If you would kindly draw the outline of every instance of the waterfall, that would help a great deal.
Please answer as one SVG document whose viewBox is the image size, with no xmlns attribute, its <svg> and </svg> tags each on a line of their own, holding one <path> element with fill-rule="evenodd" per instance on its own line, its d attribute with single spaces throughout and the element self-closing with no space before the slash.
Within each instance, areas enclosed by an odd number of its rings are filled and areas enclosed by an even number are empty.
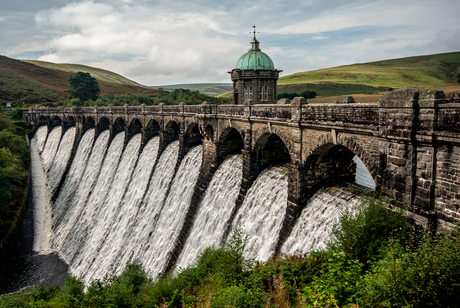
<svg viewBox="0 0 460 308">
<path fill-rule="evenodd" d="M 131 138 L 124 151 L 120 161 L 117 165 L 115 161 L 111 164 L 114 166 L 118 165 L 117 171 L 107 176 L 111 176 L 113 181 L 109 186 L 101 186 L 101 190 L 107 187 L 108 193 L 103 203 L 89 203 L 89 205 L 100 208 L 100 213 L 93 214 L 93 229 L 88 232 L 89 236 L 86 241 L 85 247 L 80 253 L 82 257 L 79 263 L 81 265 L 74 271 L 80 275 L 84 274 L 85 282 L 89 282 L 97 268 L 100 267 L 110 270 L 110 263 L 107 264 L 104 259 L 101 259 L 100 251 L 108 249 L 113 243 L 106 241 L 109 234 L 115 231 L 124 210 L 120 208 L 122 199 L 126 190 L 137 161 L 141 139 L 141 135 L 137 134 Z M 100 190 L 95 189 L 95 193 L 100 193 Z M 120 138 L 125 136 L 120 133 Z M 103 277 L 94 277 L 98 279 Z"/>
<path fill-rule="evenodd" d="M 102 232 L 100 223 L 100 219 L 107 214 L 107 208 L 104 207 L 105 201 L 116 173 L 120 158 L 122 153 L 125 133 L 121 132 L 114 137 L 108 149 L 98 177 L 94 187 L 89 197 L 83 210 L 82 217 L 79 221 L 77 234 L 73 236 L 72 245 L 79 248 L 69 261 L 72 273 L 78 276 L 84 276 L 88 265 L 82 262 L 87 258 L 84 252 L 90 249 L 89 245 L 92 243 L 92 237 L 98 236 L 97 232 Z"/>
<path fill-rule="evenodd" d="M 373 189 L 375 189 L 376 185 L 370 173 L 367 168 L 358 156 L 354 156 L 353 160 L 356 164 L 356 178 L 355 182 L 360 185 Z"/>
<path fill-rule="evenodd" d="M 120 253 L 119 261 L 113 263 L 120 265 L 116 268 L 121 269 L 123 265 L 136 259 L 141 261 L 148 271 L 153 271 L 146 259 L 151 254 L 155 255 L 157 252 L 151 244 L 152 238 L 156 225 L 159 216 L 171 182 L 178 157 L 179 149 L 179 141 L 175 141 L 166 148 L 160 157 L 150 181 L 143 203 L 139 205 L 138 213 L 131 227 L 131 232 L 126 234 L 122 241 L 126 244 Z"/>
<path fill-rule="evenodd" d="M 84 214 L 87 207 L 86 201 L 94 186 L 100 171 L 101 166 L 106 152 L 107 144 L 109 137 L 109 132 L 108 130 L 101 133 L 97 139 L 94 145 L 82 177 L 78 186 L 75 190 L 73 197 L 69 202 L 71 205 L 65 218 L 64 222 L 58 224 L 54 235 L 53 248 L 60 253 L 64 260 L 70 265 L 73 258 L 78 254 L 81 244 L 85 239 L 85 235 L 78 232 L 85 230 L 85 219 L 89 218 Z M 80 166 L 76 160 L 73 164 L 77 164 L 75 168 L 84 168 L 83 164 Z M 82 174 L 81 169 L 77 173 Z"/>
<path fill-rule="evenodd" d="M 52 212 L 50 203 L 51 197 L 47 184 L 47 179 L 43 167 L 39 153 L 39 142 L 42 142 L 42 135 L 40 134 L 33 138 L 32 137 L 30 144 L 31 166 L 31 185 L 34 207 L 34 233 L 33 250 L 37 252 L 48 252 L 50 249 L 50 240 L 52 233 L 51 227 L 52 221 Z"/>
<path fill-rule="evenodd" d="M 190 266 L 204 249 L 211 246 L 219 247 L 221 238 L 224 234 L 226 224 L 229 220 L 237 199 L 242 179 L 242 159 L 237 154 L 224 161 L 214 175 L 208 187 L 201 203 L 192 229 L 185 245 L 176 264 L 176 270 Z"/>
<path fill-rule="evenodd" d="M 60 226 L 67 223 L 75 204 L 71 201 L 76 192 L 83 174 L 90 155 L 95 135 L 95 129 L 90 129 L 85 133 L 80 142 L 76 153 L 74 159 L 53 207 L 53 228 L 57 234 Z"/>
<path fill-rule="evenodd" d="M 59 145 L 59 147 L 54 157 L 52 166 L 48 174 L 48 182 L 50 186 L 51 193 L 54 194 L 58 186 L 65 171 L 67 164 L 69 158 L 70 158 L 72 147 L 74 142 L 76 129 L 75 127 L 70 127 L 65 133 Z"/>
<path fill-rule="evenodd" d="M 46 141 L 46 143 L 43 150 L 41 154 L 43 166 L 46 173 L 48 173 L 50 170 L 52 166 L 55 155 L 58 149 L 58 146 L 60 142 L 62 131 L 62 127 L 58 126 L 51 131 Z"/>
<path fill-rule="evenodd" d="M 248 241 L 246 247 L 245 258 L 254 258 L 261 261 L 265 261 L 274 254 L 276 244 L 286 211 L 288 192 L 287 169 L 280 167 L 272 167 L 263 171 L 258 177 L 248 191 L 244 201 L 233 223 L 233 227 L 242 227 L 243 235 L 248 237 Z"/>
<path fill-rule="evenodd" d="M 133 172 L 131 181 L 125 195 L 121 201 L 120 205 L 120 210 L 105 241 L 92 265 L 92 277 L 103 277 L 107 272 L 110 266 L 114 265 L 117 272 L 125 267 L 126 263 L 120 263 L 119 261 L 122 255 L 127 251 L 137 249 L 136 245 L 133 245 L 132 239 L 134 234 L 134 227 L 137 221 L 145 220 L 144 213 L 140 210 L 145 208 L 142 203 L 157 156 L 159 147 L 159 137 L 153 137 L 145 146 L 139 158 L 139 160 Z"/>
<path fill-rule="evenodd" d="M 151 237 L 150 244 L 145 260 L 148 268 L 154 269 L 154 275 L 162 272 L 166 265 L 168 255 L 172 250 L 179 234 L 192 197 L 196 182 L 197 181 L 202 160 L 202 146 L 200 145 L 191 149 L 183 159 L 172 183 L 170 191 L 160 213 L 156 226 Z"/>
<path fill-rule="evenodd" d="M 297 221 L 289 237 L 282 246 L 282 253 L 291 254 L 297 252 L 306 253 L 315 250 L 319 250 L 325 248 L 327 243 L 332 226 L 336 222 L 339 217 L 341 212 L 347 207 L 351 209 L 357 209 L 361 201 L 359 197 L 347 191 L 340 188 L 322 188 L 310 198 Z"/>
<path fill-rule="evenodd" d="M 47 126 L 43 125 L 38 128 L 35 134 L 34 138 L 36 141 L 37 149 L 39 154 L 41 154 L 43 152 L 47 138 L 48 130 Z"/>
<path fill-rule="evenodd" d="M 118 133 L 109 143 L 109 130 L 104 131 L 95 139 L 96 130 L 90 129 L 82 137 L 70 167 L 57 194 L 57 198 L 51 208 L 50 197 L 61 181 L 74 143 L 76 128 L 71 128 L 61 137 L 62 129 L 56 126 L 46 138 L 47 128 L 42 125 L 31 142 L 32 170 L 32 186 L 35 209 L 36 238 L 33 249 L 40 252 L 55 251 L 68 263 L 72 274 L 81 277 L 86 284 L 95 279 L 101 279 L 113 269 L 118 275 L 126 264 L 138 259 L 154 278 L 163 273 L 181 233 L 187 213 L 193 210 L 191 202 L 203 159 L 203 147 L 199 145 L 189 150 L 178 167 L 179 141 L 174 141 L 159 155 L 160 137 L 153 137 L 140 152 L 141 134 L 136 134 L 124 148 L 125 132 Z M 226 230 L 230 223 L 233 228 L 240 226 L 243 234 L 248 240 L 244 257 L 264 261 L 273 256 L 287 209 L 288 183 L 286 167 L 280 166 L 267 168 L 259 175 L 245 195 L 244 201 L 231 222 L 242 182 L 243 162 L 239 155 L 234 155 L 223 162 L 212 177 L 199 205 L 195 205 L 197 211 L 188 236 L 177 259 L 176 271 L 191 266 L 202 251 L 209 246 L 220 247 Z M 306 252 L 325 247 L 331 226 L 344 207 L 356 208 L 361 200 L 352 194 L 341 189 L 322 189 L 310 199 L 297 220 L 289 237 L 282 246 L 282 253 Z M 357 166 L 357 184 L 373 187 L 373 181 L 364 165 L 359 159 L 355 159 Z"/>
</svg>

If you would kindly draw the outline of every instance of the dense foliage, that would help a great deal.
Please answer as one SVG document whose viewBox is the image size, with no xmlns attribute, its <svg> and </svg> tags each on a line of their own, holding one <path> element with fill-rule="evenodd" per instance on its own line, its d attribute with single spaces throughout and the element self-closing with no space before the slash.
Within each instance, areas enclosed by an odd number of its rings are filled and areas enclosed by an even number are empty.
<svg viewBox="0 0 460 308">
<path fill-rule="evenodd" d="M 229 99 L 213 97 L 186 89 L 176 89 L 171 92 L 166 91 L 160 88 L 157 97 L 150 97 L 146 92 L 138 93 L 114 95 L 113 94 L 102 96 L 95 100 L 87 100 L 85 101 L 78 98 L 71 98 L 64 102 L 64 106 L 106 106 L 110 105 L 115 106 L 125 106 L 123 105 L 138 106 L 144 103 L 146 106 L 155 105 L 162 103 L 166 105 L 176 105 L 182 102 L 191 105 L 200 104 L 205 101 L 210 104 L 224 104 L 233 103 Z"/>
<path fill-rule="evenodd" d="M 66 92 L 69 92 L 71 98 L 77 98 L 83 102 L 90 100 L 96 100 L 100 93 L 100 89 L 98 81 L 88 73 L 82 72 L 77 72 L 69 77 L 68 82 L 71 87 L 70 89 L 66 90 Z"/>
<path fill-rule="evenodd" d="M 435 236 L 428 233 L 418 236 L 411 232 L 411 227 L 399 211 L 386 211 L 378 199 L 369 198 L 357 213 L 344 212 L 334 229 L 331 243 L 328 249 L 307 254 L 297 254 L 277 257 L 261 264 L 243 257 L 246 240 L 239 229 L 235 230 L 224 248 L 209 248 L 202 252 L 195 264 L 176 275 L 168 275 L 155 281 L 150 278 L 139 262 L 130 263 L 121 275 L 112 274 L 101 280 L 95 280 L 85 289 L 79 278 L 69 277 L 63 289 L 38 286 L 15 295 L 4 296 L 0 300 L 0 307 L 199 307 L 406 307 L 460 307 L 460 235 L 457 230 L 449 237 L 443 233 Z M 371 251 L 361 257 L 358 251 Z M 381 214 L 390 221 L 380 218 Z"/>
<path fill-rule="evenodd" d="M 23 205 L 23 200 L 28 174 L 29 154 L 25 134 L 28 128 L 27 122 L 19 121 L 14 118 L 20 116 L 15 109 L 10 116 L 0 111 L 0 246 L 15 225 Z"/>
<path fill-rule="evenodd" d="M 317 94 L 316 91 L 314 91 L 306 90 L 299 94 L 297 93 L 281 93 L 277 95 L 277 99 L 286 98 L 291 100 L 295 98 L 296 97 L 304 97 L 305 99 L 314 98 L 318 95 Z"/>
</svg>

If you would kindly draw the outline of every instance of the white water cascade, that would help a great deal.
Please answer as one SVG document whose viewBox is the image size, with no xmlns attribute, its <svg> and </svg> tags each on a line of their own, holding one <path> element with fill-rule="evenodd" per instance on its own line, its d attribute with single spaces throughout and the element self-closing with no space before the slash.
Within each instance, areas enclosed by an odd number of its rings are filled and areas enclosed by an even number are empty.
<svg viewBox="0 0 460 308">
<path fill-rule="evenodd" d="M 59 125 L 50 132 L 43 150 L 41 154 L 42 161 L 45 172 L 48 173 L 52 167 L 55 155 L 58 149 L 59 144 L 61 139 L 62 129 Z"/>
<path fill-rule="evenodd" d="M 154 269 L 153 275 L 158 275 L 164 271 L 166 264 L 168 255 L 172 250 L 179 234 L 190 203 L 198 176 L 202 161 L 202 146 L 200 145 L 191 149 L 183 159 L 171 185 L 170 191 L 160 213 L 160 215 L 150 241 L 150 246 L 145 259 L 148 268 Z"/>
<path fill-rule="evenodd" d="M 132 224 L 130 233 L 126 233 L 123 238 L 123 242 L 128 243 L 122 250 L 117 262 L 113 263 L 117 265 L 116 268 L 121 270 L 124 265 L 134 260 L 139 260 L 151 273 L 155 269 L 148 265 L 147 257 L 153 254 L 152 259 L 157 252 L 151 243 L 153 234 L 163 205 L 167 195 L 174 173 L 179 151 L 179 141 L 173 141 L 164 151 L 160 157 L 150 181 L 143 203 L 139 205 L 138 214 Z"/>
<path fill-rule="evenodd" d="M 48 173 L 48 181 L 50 188 L 51 193 L 54 194 L 58 186 L 65 171 L 71 152 L 75 137 L 76 129 L 75 127 L 70 127 L 65 133 L 60 143 L 57 151 L 53 160 L 53 163 Z"/>
<path fill-rule="evenodd" d="M 62 223 L 57 222 L 58 226 L 55 231 L 53 244 L 53 248 L 58 251 L 65 261 L 71 266 L 71 261 L 75 255 L 79 254 L 80 242 L 84 242 L 86 236 L 78 234 L 79 229 L 84 229 L 85 219 L 88 219 L 84 214 L 87 207 L 86 203 L 87 199 L 93 188 L 100 172 L 101 166 L 106 152 L 107 144 L 109 137 L 109 132 L 108 130 L 101 133 L 97 139 L 93 147 L 88 161 L 82 177 L 73 197 L 69 202 L 71 206 L 67 212 L 65 218 Z M 84 168 L 83 164 L 79 166 Z M 80 167 L 76 165 L 77 170 Z M 78 171 L 81 175 L 81 170 Z"/>
<path fill-rule="evenodd" d="M 72 274 L 81 277 L 86 284 L 95 279 L 101 279 L 113 269 L 119 274 L 130 261 L 139 260 L 154 278 L 163 273 L 176 244 L 188 213 L 203 159 L 203 146 L 197 146 L 189 150 L 178 167 L 179 141 L 171 142 L 159 156 L 160 137 L 153 137 L 140 152 L 141 138 L 140 134 L 133 136 L 124 148 L 125 132 L 119 133 L 109 142 L 109 130 L 104 131 L 95 139 L 96 130 L 90 129 L 82 137 L 70 167 L 52 205 L 50 201 L 52 189 L 56 189 L 60 182 L 70 156 L 76 129 L 69 128 L 61 139 L 61 127 L 56 127 L 46 137 L 47 127 L 42 125 L 31 142 L 32 170 L 32 188 L 35 207 L 36 238 L 33 249 L 40 252 L 55 251 L 68 263 Z M 288 192 L 287 168 L 281 166 L 268 168 L 259 175 L 245 195 L 244 202 L 238 210 L 232 223 L 233 228 L 240 226 L 244 235 L 248 235 L 245 257 L 264 261 L 273 256 L 286 213 Z M 238 197 L 242 180 L 243 162 L 238 154 L 225 160 L 214 174 L 199 205 L 189 234 L 176 263 L 176 272 L 191 265 L 205 248 L 211 246 L 220 247 Z M 352 194 L 340 189 L 322 189 L 308 201 L 281 251 L 285 253 L 306 252 L 324 247 L 330 228 L 342 209 L 348 206 L 353 208 L 358 206 L 360 199 Z M 367 185 L 358 179 L 364 165 L 357 160 L 357 183 L 371 188 L 373 181 L 367 174 Z"/>
<path fill-rule="evenodd" d="M 274 254 L 276 244 L 286 211 L 288 192 L 287 169 L 280 167 L 271 167 L 263 171 L 254 182 L 248 191 L 245 199 L 233 223 L 233 227 L 241 227 L 243 232 L 243 236 L 248 236 L 248 242 L 246 246 L 245 258 L 254 258 L 260 261 L 264 261 L 270 258 Z"/>
<path fill-rule="evenodd" d="M 120 263 L 121 256 L 128 251 L 136 250 L 137 246 L 133 245 L 132 238 L 135 233 L 134 229 L 136 222 L 145 220 L 144 212 L 140 210 L 145 208 L 142 203 L 157 157 L 159 146 L 159 137 L 153 137 L 145 146 L 139 158 L 139 160 L 133 172 L 130 184 L 122 200 L 120 200 L 119 211 L 113 222 L 112 227 L 98 253 L 98 257 L 94 260 L 90 271 L 93 277 L 103 277 L 107 272 L 108 269 L 112 264 L 118 272 L 126 266 L 126 263 Z"/>
<path fill-rule="evenodd" d="M 52 223 L 52 211 L 50 203 L 51 197 L 47 184 L 47 178 L 43 168 L 42 162 L 39 153 L 39 143 L 42 139 L 42 135 L 38 133 L 30 142 L 31 168 L 31 189 L 33 192 L 34 214 L 34 233 L 33 250 L 42 253 L 47 253 L 50 249 L 50 240 L 52 233 L 51 225 Z"/>
<path fill-rule="evenodd" d="M 229 220 L 237 199 L 242 179 L 242 160 L 239 155 L 234 155 L 223 162 L 214 175 L 208 187 L 204 197 L 201 203 L 193 226 L 189 236 L 181 254 L 176 264 L 176 270 L 190 266 L 204 249 L 211 246 L 219 247 L 221 239 L 224 234 L 226 224 Z"/>
<path fill-rule="evenodd" d="M 361 198 L 341 188 L 322 188 L 311 197 L 302 211 L 301 215 L 297 221 L 289 237 L 282 246 L 282 253 L 288 254 L 299 253 L 307 253 L 314 250 L 319 250 L 325 248 L 327 243 L 332 226 L 338 219 L 341 212 L 347 207 L 351 210 L 357 210 L 361 202 Z"/>
</svg>

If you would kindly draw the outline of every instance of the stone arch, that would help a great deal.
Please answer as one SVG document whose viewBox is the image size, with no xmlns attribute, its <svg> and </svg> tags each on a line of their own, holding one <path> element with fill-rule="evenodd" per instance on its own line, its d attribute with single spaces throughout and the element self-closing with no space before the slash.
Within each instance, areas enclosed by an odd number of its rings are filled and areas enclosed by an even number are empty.
<svg viewBox="0 0 460 308">
<path fill-rule="evenodd" d="M 226 127 L 219 137 L 219 141 L 221 145 L 219 150 L 219 154 L 223 157 L 234 154 L 239 154 L 244 147 L 244 141 L 242 137 L 240 132 L 235 128 L 231 127 Z"/>
<path fill-rule="evenodd" d="M 98 134 L 106 130 L 110 129 L 111 124 L 109 119 L 106 117 L 101 117 L 98 122 L 97 127 L 97 132 Z"/>
<path fill-rule="evenodd" d="M 376 170 L 372 166 L 373 158 L 352 138 L 338 138 L 336 143 L 326 141 L 318 146 L 309 154 L 304 163 L 305 171 L 305 180 L 309 196 L 313 194 L 319 189 L 326 186 L 333 185 L 339 182 L 344 182 L 351 183 L 355 182 L 356 164 L 353 160 L 355 155 L 361 159 L 371 175 L 376 184 Z"/>
<path fill-rule="evenodd" d="M 64 130 L 66 130 L 71 127 L 76 126 L 77 122 L 76 119 L 72 116 L 67 116 L 66 118 L 65 116 L 64 123 L 64 127 L 63 125 Z"/>
<path fill-rule="evenodd" d="M 190 123 L 183 137 L 184 137 L 184 146 L 188 148 L 190 148 L 201 143 L 202 138 L 203 140 L 203 136 L 201 133 L 199 129 L 199 125 L 196 123 Z"/>
<path fill-rule="evenodd" d="M 122 117 L 117 117 L 112 126 L 112 132 L 113 136 L 114 136 L 120 132 L 125 131 L 126 126 L 126 122 L 125 121 Z"/>
<path fill-rule="evenodd" d="M 163 142 L 166 144 L 164 145 L 168 144 L 173 141 L 179 139 L 180 131 L 180 126 L 176 121 L 172 120 L 171 120 L 165 125 L 165 129 L 163 131 Z"/>
<path fill-rule="evenodd" d="M 254 148 L 256 148 L 258 143 L 264 135 L 269 134 L 273 134 L 278 136 L 283 142 L 289 153 L 291 153 L 292 146 L 292 142 L 290 137 L 286 136 L 284 132 L 275 126 L 270 127 L 266 126 L 258 130 L 258 137 L 256 141 L 254 143 Z"/>
<path fill-rule="evenodd" d="M 150 119 L 144 129 L 143 142 L 146 143 L 154 136 L 158 135 L 160 133 L 161 129 L 161 128 L 157 120 L 155 119 Z"/>
<path fill-rule="evenodd" d="M 49 130 L 50 132 L 53 128 L 62 124 L 62 121 L 60 117 L 55 115 L 50 118 L 49 125 Z"/>
<path fill-rule="evenodd" d="M 257 173 L 260 173 L 264 169 L 272 165 L 278 165 L 286 163 L 291 163 L 292 161 L 290 154 L 285 142 L 280 138 L 280 136 L 274 133 L 267 132 L 260 135 L 260 136 L 255 143 L 253 150 L 253 152 L 255 155 L 255 161 L 257 168 Z"/>
<path fill-rule="evenodd" d="M 83 125 L 83 130 L 85 131 L 89 129 L 94 128 L 96 126 L 95 121 L 96 120 L 92 117 L 88 116 L 89 117 L 83 117 L 82 121 Z"/>
<path fill-rule="evenodd" d="M 128 132 L 130 136 L 133 136 L 137 134 L 142 132 L 142 125 L 141 121 L 137 118 L 133 118 L 130 123 L 128 128 Z"/>
</svg>

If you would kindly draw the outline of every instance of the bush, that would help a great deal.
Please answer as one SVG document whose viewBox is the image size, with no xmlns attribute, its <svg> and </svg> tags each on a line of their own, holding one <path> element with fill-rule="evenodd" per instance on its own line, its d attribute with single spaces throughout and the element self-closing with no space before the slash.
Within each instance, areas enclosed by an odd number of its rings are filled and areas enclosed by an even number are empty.
<svg viewBox="0 0 460 308">
<path fill-rule="evenodd" d="M 342 212 L 338 221 L 333 227 L 331 233 L 331 238 L 328 244 L 328 248 L 336 252 L 343 252 L 348 260 L 358 260 L 365 265 L 366 269 L 368 266 L 368 261 L 375 261 L 381 257 L 381 249 L 386 249 L 389 240 L 393 237 L 403 239 L 407 239 L 411 231 L 410 225 L 402 215 L 402 210 L 391 211 L 384 207 L 382 199 L 378 197 L 368 197 L 363 202 L 361 208 L 357 211 L 347 208 Z"/>
</svg>

